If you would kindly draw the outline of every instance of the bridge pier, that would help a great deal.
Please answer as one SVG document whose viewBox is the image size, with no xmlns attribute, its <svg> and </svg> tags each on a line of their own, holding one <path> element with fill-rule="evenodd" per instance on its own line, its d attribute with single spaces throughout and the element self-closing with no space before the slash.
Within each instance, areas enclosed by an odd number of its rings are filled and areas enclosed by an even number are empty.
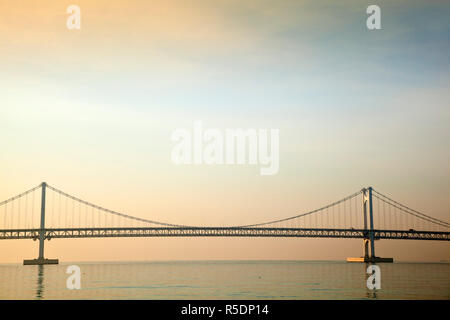
<svg viewBox="0 0 450 320">
<path fill-rule="evenodd" d="M 365 232 L 364 243 L 364 257 L 354 258 L 347 258 L 347 262 L 383 262 L 392 263 L 394 258 L 386 258 L 376 257 L 375 252 L 374 226 L 373 212 L 372 191 L 372 187 L 362 189 L 362 209 L 364 221 L 364 228 Z M 367 228 L 367 210 L 369 213 L 370 229 Z M 369 254 L 369 243 L 370 245 L 370 257 Z"/>
<path fill-rule="evenodd" d="M 46 193 L 46 183 L 42 181 L 41 188 L 42 192 L 41 195 L 41 218 L 40 222 L 39 241 L 39 255 L 37 259 L 31 259 L 23 261 L 23 265 L 36 265 L 55 264 L 59 263 L 58 259 L 48 259 L 44 258 L 44 252 L 45 230 L 45 215 Z"/>
<path fill-rule="evenodd" d="M 374 263 L 393 263 L 393 258 L 387 258 L 377 257 L 373 254 L 372 253 L 369 257 L 369 245 L 370 243 L 370 247 L 374 246 L 374 242 L 372 246 L 372 244 L 370 239 L 364 239 L 364 256 L 362 257 L 351 257 L 347 258 L 346 262 L 353 262 Z"/>
<path fill-rule="evenodd" d="M 37 258 L 39 259 L 24 259 L 23 264 L 24 265 L 40 265 L 55 264 L 59 264 L 59 260 L 57 259 L 41 259 Z"/>
</svg>

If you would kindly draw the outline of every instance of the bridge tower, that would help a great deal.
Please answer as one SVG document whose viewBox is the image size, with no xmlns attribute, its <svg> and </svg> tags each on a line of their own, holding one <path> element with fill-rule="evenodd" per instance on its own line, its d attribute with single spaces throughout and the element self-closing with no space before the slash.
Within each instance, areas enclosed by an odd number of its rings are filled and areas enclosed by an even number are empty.
<svg viewBox="0 0 450 320">
<path fill-rule="evenodd" d="M 364 227 L 364 257 L 358 258 L 347 258 L 347 262 L 393 262 L 393 258 L 386 258 L 376 257 L 375 252 L 375 242 L 374 221 L 374 217 L 372 195 L 373 187 L 370 187 L 361 189 L 362 197 L 362 208 Z M 368 221 L 367 213 L 369 213 L 369 229 L 368 226 Z M 369 244 L 370 246 L 370 256 L 369 253 Z"/>
<path fill-rule="evenodd" d="M 39 238 L 38 237 L 39 243 L 39 254 L 37 259 L 25 260 L 23 262 L 24 265 L 36 265 L 53 264 L 57 264 L 59 263 L 58 259 L 44 259 L 44 243 L 46 239 L 45 236 L 46 232 L 45 227 L 45 217 L 46 195 L 46 186 L 47 186 L 46 182 L 41 182 L 41 215 L 40 219 Z"/>
<path fill-rule="evenodd" d="M 372 187 L 362 189 L 362 202 L 364 221 L 364 230 L 366 230 L 364 240 L 364 260 L 371 259 L 375 257 L 375 250 L 373 226 L 373 214 L 372 191 Z M 367 212 L 369 211 L 370 230 L 368 230 L 367 221 Z M 370 257 L 369 256 L 369 249 L 368 247 L 370 243 Z"/>
</svg>

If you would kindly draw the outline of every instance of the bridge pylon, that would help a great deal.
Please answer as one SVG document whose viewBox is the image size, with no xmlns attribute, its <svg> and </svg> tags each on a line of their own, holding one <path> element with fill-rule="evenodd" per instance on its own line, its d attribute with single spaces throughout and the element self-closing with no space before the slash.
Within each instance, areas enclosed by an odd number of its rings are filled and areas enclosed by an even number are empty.
<svg viewBox="0 0 450 320">
<path fill-rule="evenodd" d="M 376 257 L 375 252 L 374 224 L 373 209 L 372 192 L 373 188 L 371 187 L 361 189 L 362 195 L 362 208 L 364 227 L 364 256 L 359 258 L 347 258 L 347 262 L 393 262 L 393 258 L 386 258 Z M 369 213 L 369 223 L 370 225 L 368 229 L 368 221 L 367 213 Z M 370 247 L 370 256 L 369 253 L 369 245 Z"/>
<path fill-rule="evenodd" d="M 46 182 L 41 182 L 41 215 L 40 219 L 39 240 L 39 254 L 37 259 L 24 260 L 23 263 L 25 265 L 36 265 L 55 264 L 59 263 L 58 259 L 48 259 L 44 258 L 44 254 L 45 232 L 45 216 L 46 194 L 46 189 L 47 185 Z"/>
</svg>

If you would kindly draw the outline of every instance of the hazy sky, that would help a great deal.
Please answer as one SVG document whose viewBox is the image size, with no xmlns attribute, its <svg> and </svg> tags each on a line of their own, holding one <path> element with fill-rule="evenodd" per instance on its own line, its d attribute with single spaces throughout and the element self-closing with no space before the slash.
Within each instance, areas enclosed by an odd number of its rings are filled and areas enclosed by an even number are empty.
<svg viewBox="0 0 450 320">
<path fill-rule="evenodd" d="M 108 208 L 154 220 L 193 225 L 236 225 L 253 223 L 290 216 L 327 204 L 369 185 L 416 209 L 446 221 L 450 221 L 450 91 L 450 4 L 445 1 L 380 1 L 382 30 L 369 31 L 366 27 L 366 7 L 374 1 L 267 1 L 263 0 L 125 1 L 24 1 L 0 0 L 0 201 L 45 181 L 61 189 Z M 46 257 L 64 260 L 269 259 L 341 259 L 362 254 L 362 240 L 205 238 L 183 239 L 118 239 L 55 240 L 46 244 Z M 257 166 L 175 166 L 171 161 L 171 133 L 178 128 L 190 128 L 197 119 L 209 128 L 276 128 L 280 130 L 280 169 L 277 175 L 261 176 Z M 403 260 L 450 260 L 449 245 L 440 241 L 377 241 L 377 254 Z M 37 256 L 37 243 L 29 240 L 1 241 L 0 262 L 17 262 Z M 81 30 L 68 30 L 66 7 L 76 3 L 81 9 Z"/>
</svg>

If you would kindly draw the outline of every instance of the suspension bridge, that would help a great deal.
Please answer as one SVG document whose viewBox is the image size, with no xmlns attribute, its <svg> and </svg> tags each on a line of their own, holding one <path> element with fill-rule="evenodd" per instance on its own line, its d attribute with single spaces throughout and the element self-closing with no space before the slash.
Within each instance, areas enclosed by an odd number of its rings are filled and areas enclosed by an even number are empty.
<svg viewBox="0 0 450 320">
<path fill-rule="evenodd" d="M 450 224 L 444 221 L 425 214 L 404 205 L 370 187 L 363 189 L 344 198 L 317 209 L 290 217 L 253 224 L 221 227 L 213 226 L 192 226 L 162 222 L 125 214 L 99 206 L 64 192 L 44 182 L 37 186 L 0 203 L 0 240 L 17 239 L 31 239 L 39 241 L 39 254 L 37 259 L 24 260 L 24 264 L 58 264 L 58 259 L 44 259 L 44 248 L 45 240 L 64 238 L 136 237 L 302 237 L 325 238 L 356 238 L 363 239 L 364 247 L 364 256 L 360 258 L 349 258 L 348 261 L 363 262 L 392 262 L 393 258 L 380 258 L 375 255 L 375 241 L 383 239 L 427 240 L 450 241 Z"/>
</svg>

